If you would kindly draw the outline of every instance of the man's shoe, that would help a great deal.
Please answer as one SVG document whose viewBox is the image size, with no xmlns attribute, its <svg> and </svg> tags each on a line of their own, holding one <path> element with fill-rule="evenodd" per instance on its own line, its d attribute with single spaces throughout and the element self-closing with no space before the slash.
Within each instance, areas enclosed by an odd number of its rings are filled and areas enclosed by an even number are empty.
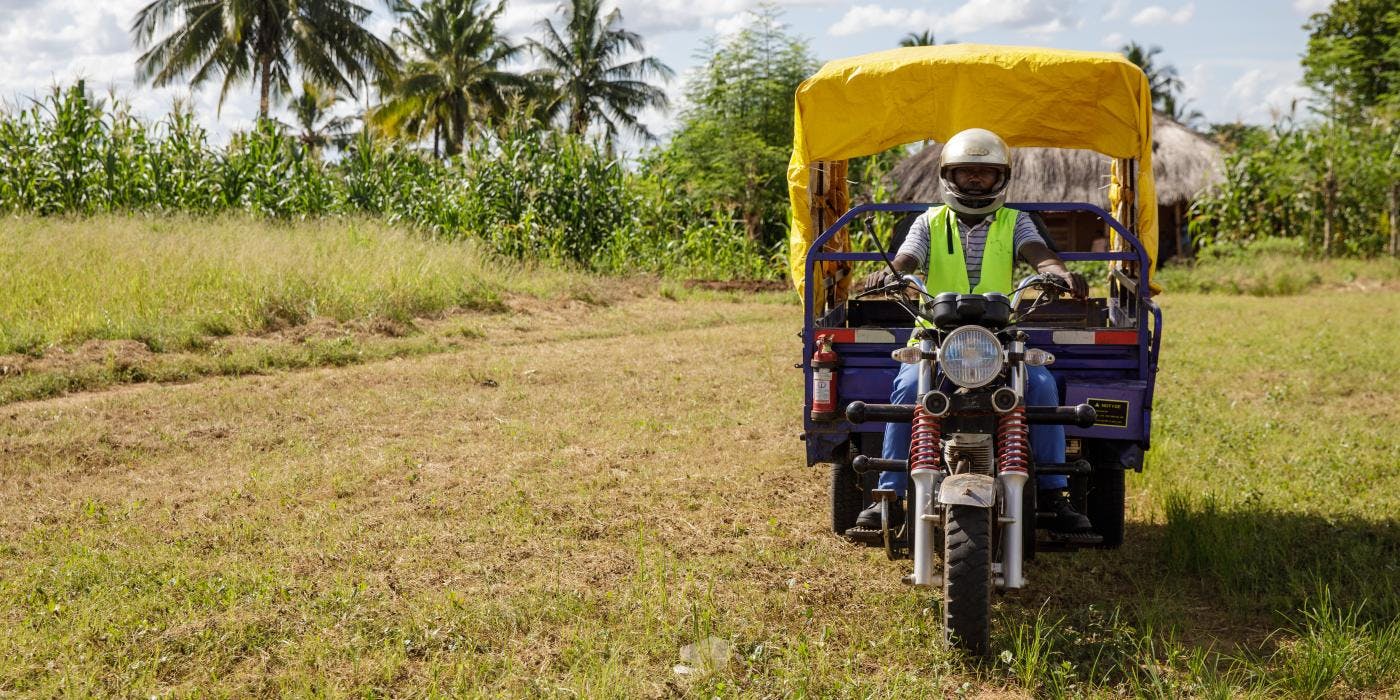
<svg viewBox="0 0 1400 700">
<path fill-rule="evenodd" d="M 881 508 L 881 501 L 876 501 L 861 512 L 856 519 L 854 529 L 878 531 L 882 529 Z M 902 506 L 899 500 L 890 501 L 891 529 L 897 529 L 902 525 L 904 517 Z"/>
<path fill-rule="evenodd" d="M 1040 491 L 1038 496 L 1039 502 L 1038 511 L 1052 513 L 1055 517 L 1050 525 L 1051 532 L 1065 534 L 1071 534 L 1092 532 L 1092 524 L 1087 517 L 1076 510 L 1066 492 L 1061 490 L 1054 489 Z"/>
</svg>

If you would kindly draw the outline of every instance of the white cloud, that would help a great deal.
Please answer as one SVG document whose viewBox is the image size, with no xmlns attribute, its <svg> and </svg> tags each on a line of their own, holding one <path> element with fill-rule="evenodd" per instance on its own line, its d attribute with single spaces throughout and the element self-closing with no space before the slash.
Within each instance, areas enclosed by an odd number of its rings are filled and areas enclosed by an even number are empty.
<svg viewBox="0 0 1400 700">
<path fill-rule="evenodd" d="M 1225 104 L 1227 113 L 1244 122 L 1259 123 L 1269 122 L 1293 109 L 1295 105 L 1301 106 L 1312 93 L 1300 83 L 1300 68 L 1290 66 L 1286 68 L 1272 67 L 1259 67 L 1248 69 L 1234 81 L 1225 97 Z"/>
<path fill-rule="evenodd" d="M 719 22 L 725 22 L 727 27 L 733 29 L 735 16 L 758 8 L 763 4 L 763 0 L 612 0 L 611 5 L 621 9 L 625 28 L 647 36 L 675 31 L 716 30 Z M 773 3 L 780 8 L 791 7 L 801 7 L 808 8 L 841 4 L 841 0 L 777 0 Z M 785 21 L 792 22 L 790 15 Z"/>
<path fill-rule="evenodd" d="M 1293 10 L 1299 14 L 1310 15 L 1317 12 L 1324 12 L 1331 6 L 1331 0 L 1294 0 L 1292 4 Z"/>
<path fill-rule="evenodd" d="M 904 31 L 920 31 L 934 24 L 939 18 L 932 14 L 923 10 L 913 10 L 902 8 L 886 8 L 876 5 L 862 5 L 850 8 L 840 20 L 827 29 L 830 36 L 848 36 L 876 29 L 896 29 Z"/>
<path fill-rule="evenodd" d="M 716 20 L 713 26 L 713 30 L 716 34 L 727 37 L 736 35 L 740 32 L 754 23 L 756 16 L 752 11 L 745 11 L 726 18 Z"/>
<path fill-rule="evenodd" d="M 533 32 L 535 25 L 541 20 L 556 14 L 559 4 L 556 0 L 517 0 L 507 3 L 499 21 L 499 26 L 502 31 L 508 34 L 517 35 Z M 626 11 L 623 18 L 626 19 Z"/>
<path fill-rule="evenodd" d="M 1202 87 L 1211 84 L 1209 77 L 1209 67 L 1203 63 L 1196 63 L 1181 77 L 1182 85 L 1181 96 L 1187 100 L 1198 100 L 1204 95 Z"/>
<path fill-rule="evenodd" d="M 828 28 L 827 33 L 832 36 L 846 36 L 879 29 L 891 29 L 899 31 L 919 31 L 932 27 L 939 37 L 955 38 L 988 29 L 1009 30 L 1040 37 L 1057 33 L 1082 22 L 1073 13 L 1074 0 L 968 0 L 947 15 L 939 15 L 923 10 L 884 7 L 872 4 L 851 7 L 842 18 Z"/>
<path fill-rule="evenodd" d="M 1111 49 L 1116 50 L 1125 44 L 1126 38 L 1122 33 L 1114 32 L 1105 36 L 1101 41 L 1102 45 Z"/>
<path fill-rule="evenodd" d="M 1062 30 L 1073 21 L 1072 3 L 1059 0 L 969 0 L 945 19 L 950 30 L 957 34 L 968 34 L 988 28 L 1018 29 L 1035 33 L 1042 33 Z"/>
<path fill-rule="evenodd" d="M 1150 26 L 1168 24 L 1184 25 L 1193 17 L 1195 7 L 1193 1 L 1173 12 L 1159 5 L 1153 5 L 1143 9 L 1133 16 L 1130 22 L 1136 26 Z"/>
<path fill-rule="evenodd" d="M 1115 20 L 1121 17 L 1127 9 L 1128 4 L 1127 0 L 1112 0 L 1107 11 L 1103 17 L 1103 20 L 1108 21 Z"/>
</svg>

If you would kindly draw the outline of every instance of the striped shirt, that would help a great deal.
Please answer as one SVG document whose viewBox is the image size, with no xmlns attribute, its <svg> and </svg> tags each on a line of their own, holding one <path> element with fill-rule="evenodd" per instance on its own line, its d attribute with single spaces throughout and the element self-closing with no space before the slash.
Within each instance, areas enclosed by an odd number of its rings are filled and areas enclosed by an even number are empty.
<svg viewBox="0 0 1400 700">
<path fill-rule="evenodd" d="M 959 235 L 963 242 L 963 248 L 970 288 L 975 288 L 980 280 L 981 263 L 990 226 L 995 218 L 993 213 L 986 216 L 982 221 L 970 226 L 959 216 L 955 216 Z M 930 238 L 930 225 L 932 209 L 917 217 L 898 251 L 898 255 L 909 255 L 917 261 L 916 272 L 927 272 Z M 1018 257 L 1024 245 L 1033 242 L 1046 243 L 1027 212 L 1019 212 L 1015 223 L 1014 234 L 1014 256 Z M 941 245 L 946 235 L 940 225 L 938 232 Z"/>
</svg>

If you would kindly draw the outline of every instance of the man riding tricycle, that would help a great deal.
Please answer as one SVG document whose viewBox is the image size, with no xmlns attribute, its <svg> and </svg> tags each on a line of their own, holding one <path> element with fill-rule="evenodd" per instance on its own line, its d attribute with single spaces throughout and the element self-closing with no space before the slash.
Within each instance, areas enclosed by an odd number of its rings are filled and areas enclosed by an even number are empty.
<svg viewBox="0 0 1400 700">
<path fill-rule="evenodd" d="M 989 648 L 991 593 L 1027 586 L 1023 564 L 1039 551 L 1118 546 L 1123 539 L 1125 470 L 1140 470 L 1150 442 L 1150 417 L 1162 322 L 1149 282 L 1156 250 L 1156 208 L 1152 177 L 1151 98 L 1143 72 L 1116 54 L 1010 47 L 957 45 L 901 49 L 829 63 L 797 90 L 793 156 L 788 175 L 792 209 L 792 274 L 804 299 L 803 366 L 806 377 L 804 427 L 808 464 L 830 464 L 832 527 L 840 535 L 884 547 L 891 558 L 914 560 L 908 584 L 941 588 L 946 639 L 975 653 Z M 1010 146 L 1092 149 L 1111 158 L 1110 212 L 1090 203 L 1004 204 L 1016 172 Z M 940 143 L 940 203 L 847 205 L 845 161 L 929 138 Z M 879 212 L 918 215 L 897 250 L 873 240 L 875 252 L 852 252 L 850 226 Z M 1046 230 L 1038 216 L 1049 211 L 1087 217 L 1109 237 L 1108 250 L 1055 250 L 1056 230 Z M 1102 261 L 1108 265 L 1105 295 L 1096 297 L 1065 261 Z M 854 284 L 853 263 L 876 263 L 879 269 Z M 1025 262 L 1031 274 L 1014 283 L 1015 260 Z"/>
</svg>

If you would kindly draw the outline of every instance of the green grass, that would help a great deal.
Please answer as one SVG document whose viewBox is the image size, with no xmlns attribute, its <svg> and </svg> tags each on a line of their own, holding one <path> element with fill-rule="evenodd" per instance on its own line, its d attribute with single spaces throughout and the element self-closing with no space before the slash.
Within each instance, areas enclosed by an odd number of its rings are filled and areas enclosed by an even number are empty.
<svg viewBox="0 0 1400 700">
<path fill-rule="evenodd" d="M 440 351 L 462 338 L 442 337 L 434 320 L 456 313 L 490 314 L 505 311 L 510 297 L 607 304 L 613 296 L 631 293 L 629 282 L 544 266 L 506 262 L 483 255 L 474 243 L 430 238 L 372 220 L 332 219 L 280 224 L 252 218 L 100 217 L 80 219 L 0 218 L 0 279 L 6 280 L 0 299 L 0 404 L 132 382 L 181 381 L 214 374 L 237 375 L 311 366 L 331 366 Z M 265 342 L 244 342 L 251 335 Z"/>
<path fill-rule="evenodd" d="M 1400 284 L 1400 258 L 1379 257 L 1372 259 L 1339 257 L 1327 260 L 1315 258 L 1309 254 L 1301 239 L 1266 239 L 1247 245 L 1220 245 L 1204 250 L 1193 260 L 1170 263 L 1160 269 L 1156 280 L 1170 293 L 1221 293 L 1268 297 L 1299 295 L 1318 288 L 1351 288 L 1363 290 Z"/>
<path fill-rule="evenodd" d="M 196 348 L 210 337 L 264 333 L 322 318 L 343 322 L 384 320 L 403 323 L 457 309 L 501 310 L 503 295 L 515 292 L 540 293 L 569 279 L 568 274 L 490 262 L 470 243 L 444 243 L 370 220 L 327 220 L 281 225 L 253 219 L 219 219 L 102 217 L 62 220 L 24 218 L 0 220 L 0 239 L 5 242 L 0 271 L 7 287 L 0 300 L 0 354 L 39 352 L 49 345 L 68 345 L 90 340 L 135 339 L 156 351 Z"/>
<path fill-rule="evenodd" d="M 1389 427 L 1400 391 L 1394 330 L 1372 319 L 1400 317 L 1400 293 L 1328 291 L 1301 300 L 1173 294 L 1162 298 L 1168 322 L 1153 449 L 1145 472 L 1130 476 L 1128 540 L 1120 551 L 1041 555 L 1028 569 L 1029 589 L 997 598 L 993 657 L 983 663 L 960 658 L 938 645 L 937 600 L 897 583 L 907 565 L 840 541 L 825 530 L 825 479 L 804 467 L 794 434 L 802 386 L 793 362 L 796 306 L 744 301 L 706 291 L 680 301 L 654 294 L 558 314 L 542 303 L 528 316 L 491 315 L 433 336 L 462 339 L 450 352 L 328 370 L 220 379 L 0 407 L 0 691 L 20 695 L 232 695 L 799 696 L 1384 697 L 1400 690 L 1396 579 L 1397 436 Z M 711 674 L 676 674 L 680 648 L 710 637 L 730 642 L 733 659 Z"/>
</svg>

